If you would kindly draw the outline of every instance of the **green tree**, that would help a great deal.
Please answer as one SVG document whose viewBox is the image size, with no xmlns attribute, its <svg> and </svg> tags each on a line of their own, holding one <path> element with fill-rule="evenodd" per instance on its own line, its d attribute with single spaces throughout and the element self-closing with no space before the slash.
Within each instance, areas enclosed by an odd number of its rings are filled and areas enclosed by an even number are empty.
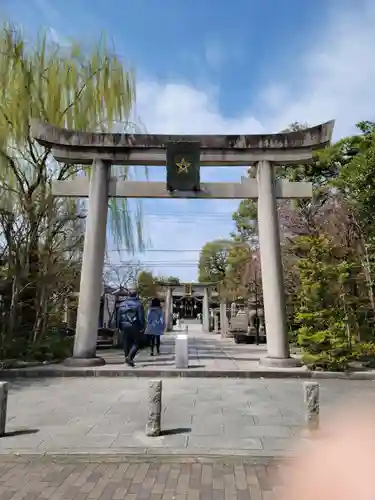
<svg viewBox="0 0 375 500">
<path fill-rule="evenodd" d="M 253 290 L 254 280 L 254 267 L 255 263 L 253 259 L 253 253 L 250 247 L 246 244 L 234 244 L 228 253 L 226 272 L 223 286 L 224 294 L 228 300 L 232 300 L 245 299 L 249 298 L 250 294 Z"/>
<path fill-rule="evenodd" d="M 320 368 L 334 370 L 344 370 L 348 368 L 350 362 L 356 358 L 356 337 L 352 331 L 353 320 L 352 297 L 348 294 L 349 284 L 351 277 L 351 263 L 340 257 L 340 251 L 327 236 L 301 236 L 295 243 L 304 255 L 297 262 L 300 284 L 297 296 L 298 310 L 296 314 L 296 322 L 300 324 L 298 332 L 298 343 L 304 350 L 303 361 L 312 368 Z"/>
<path fill-rule="evenodd" d="M 237 210 L 232 214 L 232 218 L 235 223 L 235 231 L 230 234 L 232 238 L 240 242 L 247 242 L 251 244 L 257 242 L 258 235 L 257 212 L 257 204 L 256 200 L 246 199 L 241 201 Z M 248 175 L 251 179 L 256 177 L 256 167 L 250 167 L 248 170 Z"/>
<path fill-rule="evenodd" d="M 169 285 L 179 285 L 180 283 L 180 279 L 177 277 L 171 276 L 167 276 L 165 277 L 157 277 L 156 280 L 160 285 L 166 284 Z"/>
<path fill-rule="evenodd" d="M 232 242 L 223 240 L 217 240 L 206 243 L 201 249 L 199 261 L 199 269 L 198 267 L 199 274 L 198 278 L 199 282 L 222 282 L 225 276 L 229 252 L 232 246 Z"/>
<path fill-rule="evenodd" d="M 374 284 L 375 262 L 375 231 L 373 223 L 375 215 L 375 130 L 375 122 L 362 121 L 357 126 L 361 134 L 342 139 L 331 147 L 320 154 L 321 163 L 332 169 L 336 168 L 338 175 L 331 180 L 331 186 L 339 192 L 342 209 L 347 215 L 350 228 L 355 240 L 355 250 L 362 267 L 368 295 L 374 318 L 375 316 L 375 295 Z"/>
<path fill-rule="evenodd" d="M 300 292 L 300 274 L 298 266 L 299 259 L 304 256 L 304 252 L 298 244 L 300 234 L 316 237 L 322 236 L 329 239 L 341 263 L 347 262 L 349 276 L 346 285 L 346 298 L 353 312 L 350 326 L 358 340 L 369 338 L 373 329 L 375 308 L 373 279 L 374 275 L 374 247 L 372 243 L 372 221 L 375 214 L 372 206 L 373 190 L 372 181 L 374 164 L 371 150 L 374 138 L 374 125 L 370 122 L 363 122 L 358 125 L 360 134 L 344 138 L 327 148 L 317 152 L 312 163 L 305 166 L 287 167 L 283 173 L 289 180 L 306 180 L 312 182 L 314 187 L 312 201 L 299 201 L 294 204 L 294 210 L 283 218 L 283 225 L 287 227 L 291 236 L 284 244 L 284 268 L 288 290 L 288 308 L 291 325 L 296 314 L 297 297 Z M 332 299 L 340 303 L 337 289 L 331 288 Z"/>
<path fill-rule="evenodd" d="M 78 203 L 52 199 L 51 184 L 53 179 L 63 180 L 83 172 L 82 167 L 57 163 L 53 159 L 48 148 L 41 148 L 32 137 L 30 124 L 33 119 L 58 126 L 85 131 L 111 131 L 117 123 L 128 123 L 135 96 L 135 85 L 132 73 L 108 50 L 104 38 L 88 53 L 83 53 L 77 43 L 63 49 L 55 45 L 48 44 L 46 34 L 40 36 L 35 47 L 27 46 L 23 34 L 13 25 L 5 24 L 0 34 L 0 83 L 2 90 L 0 97 L 0 180 L 1 190 L 0 211 L 2 215 L 0 222 L 6 226 L 7 248 L 12 283 L 11 312 L 10 317 L 23 318 L 25 326 L 19 330 L 35 341 L 42 333 L 42 317 L 45 313 L 44 304 L 62 278 L 55 275 L 56 261 L 69 261 L 72 251 L 76 257 L 82 247 L 82 226 L 77 225 L 79 208 Z M 136 247 L 135 230 L 140 244 L 142 240 L 140 220 L 132 221 L 125 204 L 119 211 L 117 205 L 112 205 L 110 219 L 114 236 L 132 250 Z M 12 338 L 17 325 L 8 324 L 8 333 Z M 66 241 L 65 235 L 67 231 L 72 233 L 72 240 Z M 9 231 L 9 217 L 4 216 L 12 213 L 11 227 Z"/>
<path fill-rule="evenodd" d="M 232 218 L 234 220 L 236 229 L 231 235 L 234 239 L 239 241 L 252 243 L 256 243 L 258 238 L 257 207 L 256 200 L 246 199 L 241 201 L 237 210 L 233 213 Z"/>
<path fill-rule="evenodd" d="M 146 271 L 142 271 L 138 274 L 137 281 L 137 289 L 140 297 L 144 300 L 148 300 L 153 297 L 155 297 L 159 294 L 160 290 L 160 286 L 158 282 L 157 278 L 155 278 L 152 272 L 144 270 Z"/>
<path fill-rule="evenodd" d="M 314 161 L 308 164 L 296 165 L 285 165 L 275 168 L 275 174 L 276 178 L 285 178 L 291 181 L 306 181 L 313 182 L 314 186 L 314 203 L 309 200 L 299 200 L 292 203 L 286 200 L 278 201 L 280 219 L 281 225 L 284 231 L 290 234 L 291 229 L 306 230 L 309 226 L 310 221 L 312 216 L 325 200 L 321 197 L 325 190 L 321 192 L 320 188 L 324 181 L 331 178 L 331 171 L 327 172 L 327 165 L 319 163 L 316 156 Z M 257 247 L 258 241 L 257 204 L 256 200 L 243 200 L 240 203 L 237 211 L 233 213 L 232 217 L 236 226 L 236 230 L 231 236 L 235 239 L 241 241 L 248 242 L 252 245 Z M 295 122 L 281 132 L 294 132 L 308 128 L 308 125 Z M 251 179 L 256 177 L 256 167 L 254 166 L 248 169 L 248 175 Z M 296 224 L 298 218 L 300 222 Z"/>
<path fill-rule="evenodd" d="M 375 233 L 373 223 L 375 212 L 375 123 L 369 122 L 363 122 L 358 125 L 363 135 L 344 140 L 340 142 L 332 153 L 333 157 L 329 158 L 330 162 L 337 160 L 334 156 L 338 148 L 344 161 L 340 162 L 340 173 L 333 185 L 339 189 L 343 196 L 346 203 L 349 205 L 361 228 L 368 237 L 372 238 Z"/>
</svg>

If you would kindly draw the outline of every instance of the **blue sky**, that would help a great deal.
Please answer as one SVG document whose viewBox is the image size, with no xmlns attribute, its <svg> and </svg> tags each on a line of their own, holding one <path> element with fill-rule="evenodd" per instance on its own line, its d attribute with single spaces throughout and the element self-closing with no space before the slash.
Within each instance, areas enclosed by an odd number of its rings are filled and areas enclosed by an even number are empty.
<svg viewBox="0 0 375 500">
<path fill-rule="evenodd" d="M 104 2 L 97 0 L 3 0 L 0 12 L 24 26 L 30 38 L 39 26 L 47 28 L 55 39 L 75 38 L 88 46 L 104 31 L 114 42 L 116 52 L 136 70 L 138 86 L 135 116 L 140 118 L 149 133 L 244 133 L 277 132 L 295 120 L 313 124 L 336 118 L 335 138 L 353 132 L 356 121 L 374 118 L 375 100 L 375 2 L 368 0 L 272 0 L 203 1 L 191 0 L 141 0 Z M 148 200 L 143 203 L 145 231 L 152 244 L 152 251 L 134 257 L 160 274 L 174 274 L 186 281 L 195 280 L 198 251 L 206 241 L 227 236 L 232 228 L 231 215 L 238 203 L 220 201 Z M 203 169 L 202 180 L 239 180 L 243 169 Z M 162 179 L 165 173 L 162 168 L 151 169 L 151 179 Z M 127 261 L 131 258 L 124 252 L 119 255 L 111 251 L 113 261 Z"/>
</svg>

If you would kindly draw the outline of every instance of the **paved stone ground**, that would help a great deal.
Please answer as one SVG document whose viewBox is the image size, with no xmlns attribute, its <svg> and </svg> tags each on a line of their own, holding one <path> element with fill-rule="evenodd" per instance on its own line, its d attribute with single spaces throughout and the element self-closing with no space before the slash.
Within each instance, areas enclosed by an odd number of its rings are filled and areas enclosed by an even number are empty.
<svg viewBox="0 0 375 500">
<path fill-rule="evenodd" d="M 40 460 L 31 462 L 0 462 L 0 500 L 31 500 L 42 499 L 97 500 L 193 500 L 273 500 L 280 482 L 277 469 L 274 465 L 261 465 L 253 466 L 240 463 L 175 463 L 148 462 L 136 463 L 132 462 L 112 463 L 68 463 Z"/>
<path fill-rule="evenodd" d="M 189 364 L 190 368 L 210 370 L 247 370 L 255 369 L 258 365 L 259 359 L 267 354 L 265 345 L 235 344 L 233 339 L 229 338 L 223 338 L 219 335 L 214 333 L 204 333 L 200 330 L 199 325 L 190 325 L 196 327 L 189 332 Z M 175 335 L 180 332 L 174 331 L 163 336 L 162 341 L 161 356 L 157 357 L 150 357 L 148 348 L 143 350 L 138 354 L 136 366 L 138 370 L 157 367 L 164 368 L 174 368 L 175 364 L 174 350 L 175 344 Z M 111 350 L 101 349 L 97 354 L 105 358 L 109 366 L 123 363 L 123 354 L 121 350 L 115 349 Z"/>
<path fill-rule="evenodd" d="M 162 337 L 162 355 L 157 358 L 150 357 L 148 350 L 142 350 L 137 359 L 137 370 L 143 370 L 158 367 L 162 368 L 173 369 L 175 359 L 174 357 L 175 335 L 184 331 L 184 326 L 188 325 L 189 347 L 189 368 L 208 371 L 214 370 L 231 371 L 241 370 L 246 371 L 257 369 L 259 360 L 267 354 L 266 345 L 236 344 L 232 338 L 221 338 L 221 335 L 213 332 L 205 333 L 202 330 L 202 325 L 192 321 L 187 321 L 181 325 L 180 331 L 176 326 L 173 332 L 168 333 Z M 101 350 L 98 354 L 105 358 L 109 366 L 123 363 L 123 357 L 121 351 L 117 350 Z"/>
<path fill-rule="evenodd" d="M 263 372 L 273 372 L 274 369 L 259 368 L 259 358 L 266 356 L 266 345 L 235 344 L 233 339 L 227 338 L 222 339 L 220 335 L 213 333 L 202 333 L 200 325 L 191 325 L 196 327 L 189 332 L 189 366 L 188 370 L 181 370 L 185 376 L 226 376 L 240 376 L 249 372 L 258 373 L 259 369 Z M 93 369 L 67 367 L 63 364 L 56 364 L 18 370 L 20 374 L 27 372 L 31 375 L 36 374 L 43 376 L 43 374 L 56 375 L 62 375 L 72 373 L 76 376 L 84 375 L 93 370 L 98 375 L 119 375 L 152 376 L 159 374 L 164 376 L 179 375 L 181 371 L 175 368 L 175 335 L 179 332 L 175 331 L 162 336 L 161 356 L 151 357 L 148 349 L 143 349 L 137 356 L 135 369 L 124 364 L 124 355 L 121 349 L 112 349 L 104 348 L 98 349 L 97 355 L 105 358 L 107 365 Z M 297 374 L 304 375 L 307 371 L 303 368 L 287 369 L 289 374 Z"/>
<path fill-rule="evenodd" d="M 79 378 L 19 379 L 11 383 L 8 405 L 7 435 L 0 439 L 0 453 L 67 453 L 158 454 L 205 455 L 272 456 L 289 455 L 304 423 L 304 414 L 302 382 L 298 380 L 256 379 L 190 379 L 168 378 L 163 381 L 163 435 L 156 438 L 146 437 L 144 432 L 147 415 L 147 392 L 148 380 L 141 378 L 93 378 Z M 321 409 L 323 426 L 331 408 L 345 397 L 355 402 L 375 400 L 374 382 L 363 381 L 321 380 Z"/>
<path fill-rule="evenodd" d="M 258 363 L 267 354 L 266 345 L 235 344 L 232 338 L 223 338 L 219 335 L 214 333 L 203 333 L 200 325 L 189 325 L 189 367 L 185 369 L 176 369 L 175 364 L 175 336 L 179 331 L 172 332 L 163 336 L 160 356 L 151 357 L 148 349 L 144 349 L 136 356 L 136 368 L 131 368 L 124 363 L 124 355 L 121 349 L 105 348 L 98 349 L 97 354 L 105 359 L 107 364 L 103 366 L 87 368 L 66 366 L 62 363 L 14 369 L 6 369 L 1 371 L 3 378 L 29 377 L 85 377 L 89 376 L 112 377 L 176 377 L 223 378 L 227 377 L 236 378 L 256 378 L 260 377 L 273 378 L 307 378 L 322 379 L 333 378 L 357 380 L 375 380 L 375 370 L 362 370 L 347 372 L 312 372 L 305 367 L 289 368 L 271 368 Z"/>
</svg>

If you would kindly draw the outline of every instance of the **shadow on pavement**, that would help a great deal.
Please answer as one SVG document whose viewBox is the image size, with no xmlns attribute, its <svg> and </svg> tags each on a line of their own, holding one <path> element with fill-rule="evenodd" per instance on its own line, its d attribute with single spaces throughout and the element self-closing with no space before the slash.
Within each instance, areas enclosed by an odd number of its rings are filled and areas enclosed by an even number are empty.
<svg viewBox="0 0 375 500">
<path fill-rule="evenodd" d="M 166 429 L 161 431 L 161 436 L 177 435 L 182 434 L 190 433 L 191 432 L 191 428 L 174 428 L 172 429 Z"/>
<path fill-rule="evenodd" d="M 145 368 L 149 368 L 154 367 L 160 369 L 164 367 L 168 368 L 175 367 L 175 363 L 173 362 L 152 362 L 148 363 L 147 361 L 143 360 L 138 360 L 140 361 L 136 363 L 136 367 Z M 189 368 L 205 368 L 205 365 L 201 364 L 189 364 Z"/>
<path fill-rule="evenodd" d="M 16 391 L 23 390 L 28 387 L 34 387 L 32 388 L 41 387 L 48 387 L 55 383 L 54 379 L 50 377 L 21 377 L 17 378 L 9 377 L 1 377 L 2 380 L 9 382 L 9 389 L 11 393 Z M 0 375 L 1 376 L 1 371 Z"/>
<path fill-rule="evenodd" d="M 39 429 L 18 429 L 20 430 L 6 431 L 3 437 L 12 437 L 26 435 L 30 435 L 35 434 L 39 432 Z"/>
</svg>

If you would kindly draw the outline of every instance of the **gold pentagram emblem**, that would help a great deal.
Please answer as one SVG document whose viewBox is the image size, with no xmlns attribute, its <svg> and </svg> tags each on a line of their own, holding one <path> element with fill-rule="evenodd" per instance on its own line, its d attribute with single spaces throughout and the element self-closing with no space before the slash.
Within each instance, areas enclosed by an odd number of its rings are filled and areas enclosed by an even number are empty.
<svg viewBox="0 0 375 500">
<path fill-rule="evenodd" d="M 183 172 L 188 173 L 188 171 L 191 166 L 191 164 L 184 159 L 186 158 L 183 157 L 180 162 L 176 162 L 177 170 L 178 168 L 177 172 L 178 174 L 183 173 Z"/>
</svg>

